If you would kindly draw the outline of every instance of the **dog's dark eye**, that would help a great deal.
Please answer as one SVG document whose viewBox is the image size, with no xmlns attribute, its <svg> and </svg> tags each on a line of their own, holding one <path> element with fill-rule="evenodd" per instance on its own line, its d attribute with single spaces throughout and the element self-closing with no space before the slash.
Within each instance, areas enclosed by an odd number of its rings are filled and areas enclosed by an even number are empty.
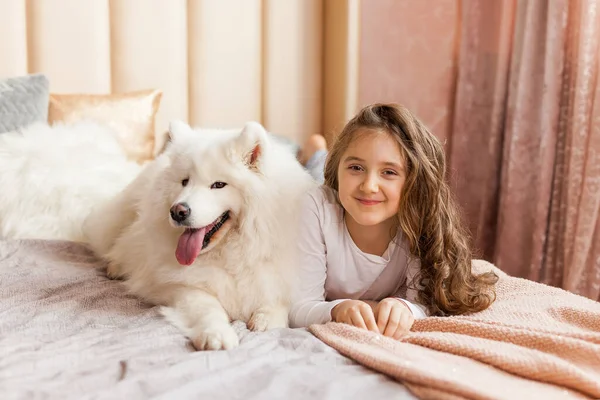
<svg viewBox="0 0 600 400">
<path fill-rule="evenodd" d="M 189 182 L 189 178 L 186 178 L 181 181 L 181 185 L 184 187 L 187 186 L 188 182 Z"/>
<path fill-rule="evenodd" d="M 226 186 L 227 184 L 227 183 L 219 181 L 216 181 L 218 182 L 214 182 L 211 186 L 211 189 L 220 189 Z"/>
</svg>

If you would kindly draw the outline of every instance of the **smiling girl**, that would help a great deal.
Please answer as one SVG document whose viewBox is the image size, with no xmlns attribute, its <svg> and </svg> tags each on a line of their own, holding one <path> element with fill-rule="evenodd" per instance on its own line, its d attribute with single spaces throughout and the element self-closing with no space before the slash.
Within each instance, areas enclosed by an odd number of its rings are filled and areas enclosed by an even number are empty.
<svg viewBox="0 0 600 400">
<path fill-rule="evenodd" d="M 299 245 L 300 276 L 290 316 L 291 327 L 301 327 L 333 321 L 346 323 L 391 337 L 398 338 L 411 329 L 414 320 L 432 316 L 456 315 L 480 311 L 489 307 L 495 298 L 494 285 L 498 278 L 492 272 L 474 276 L 471 270 L 471 253 L 467 236 L 460 222 L 458 211 L 445 180 L 446 168 L 443 146 L 407 108 L 393 104 L 373 104 L 362 109 L 344 128 L 327 155 L 323 138 L 312 138 L 303 154 L 308 168 L 314 171 L 325 157 L 324 184 L 307 194 L 304 202 Z"/>
</svg>

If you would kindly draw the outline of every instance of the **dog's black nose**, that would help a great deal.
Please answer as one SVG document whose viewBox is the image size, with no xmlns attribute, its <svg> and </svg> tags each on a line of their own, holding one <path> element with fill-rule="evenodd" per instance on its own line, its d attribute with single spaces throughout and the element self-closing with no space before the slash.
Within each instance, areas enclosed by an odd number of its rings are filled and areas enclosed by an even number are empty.
<svg viewBox="0 0 600 400">
<path fill-rule="evenodd" d="M 191 212 L 191 210 L 187 203 L 183 202 L 184 203 L 178 203 L 171 207 L 170 212 L 171 218 L 176 222 L 181 223 L 185 221 L 189 216 Z"/>
</svg>

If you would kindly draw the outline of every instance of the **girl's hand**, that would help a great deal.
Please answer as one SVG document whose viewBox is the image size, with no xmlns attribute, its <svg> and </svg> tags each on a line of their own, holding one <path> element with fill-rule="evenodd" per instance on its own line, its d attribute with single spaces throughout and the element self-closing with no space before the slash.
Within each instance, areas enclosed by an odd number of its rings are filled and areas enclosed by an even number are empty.
<svg viewBox="0 0 600 400">
<path fill-rule="evenodd" d="M 355 300 L 346 300 L 336 305 L 332 310 L 332 319 L 336 322 L 344 323 L 368 330 L 376 333 L 380 332 L 376 323 L 374 312 L 370 305 L 363 301 Z"/>
<path fill-rule="evenodd" d="M 385 298 L 378 303 L 374 310 L 379 331 L 385 336 L 391 337 L 395 339 L 398 339 L 409 332 L 414 322 L 414 317 L 411 311 L 405 303 L 400 300 L 393 298 Z"/>
</svg>

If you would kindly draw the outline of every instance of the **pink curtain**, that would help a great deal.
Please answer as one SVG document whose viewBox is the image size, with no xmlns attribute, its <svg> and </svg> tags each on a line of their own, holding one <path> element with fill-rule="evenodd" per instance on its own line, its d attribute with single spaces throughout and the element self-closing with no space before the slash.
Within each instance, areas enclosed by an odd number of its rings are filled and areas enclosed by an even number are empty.
<svg viewBox="0 0 600 400">
<path fill-rule="evenodd" d="M 595 299 L 600 297 L 600 105 L 600 83 L 597 78 L 600 37 L 600 0 L 530 0 L 526 1 L 504 0 L 494 1 L 462 0 L 457 85 L 453 128 L 448 149 L 453 183 L 481 256 L 492 261 L 507 273 L 558 286 Z"/>
</svg>

